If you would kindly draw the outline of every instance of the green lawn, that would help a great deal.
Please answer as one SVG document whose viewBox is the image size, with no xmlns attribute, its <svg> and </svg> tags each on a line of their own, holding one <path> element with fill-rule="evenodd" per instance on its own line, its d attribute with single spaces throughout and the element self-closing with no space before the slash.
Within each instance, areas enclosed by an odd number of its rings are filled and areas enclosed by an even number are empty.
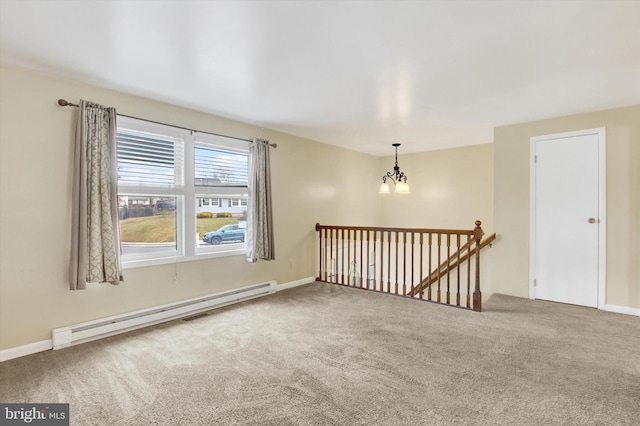
<svg viewBox="0 0 640 426">
<path fill-rule="evenodd" d="M 147 242 L 152 243 L 171 242 L 175 242 L 176 227 L 175 214 L 153 216 L 136 218 L 128 218 L 120 221 L 122 242 Z M 227 224 L 234 224 L 238 222 L 238 218 L 213 218 L 209 219 L 196 219 L 196 227 L 201 239 L 206 232 L 214 231 Z"/>
</svg>

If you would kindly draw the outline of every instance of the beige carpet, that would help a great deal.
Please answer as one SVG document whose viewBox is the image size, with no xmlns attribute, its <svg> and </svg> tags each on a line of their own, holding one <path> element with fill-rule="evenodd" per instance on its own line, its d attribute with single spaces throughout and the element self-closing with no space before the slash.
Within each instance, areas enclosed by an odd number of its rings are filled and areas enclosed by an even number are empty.
<svg viewBox="0 0 640 426">
<path fill-rule="evenodd" d="M 72 425 L 427 425 L 435 424 L 503 425 L 640 425 L 640 318 L 585 308 L 497 295 L 485 302 L 485 312 L 479 313 L 323 283 L 315 283 L 211 312 L 208 316 L 187 322 L 181 320 L 62 350 L 40 353 L 0 364 L 0 402 L 69 402 Z"/>
</svg>

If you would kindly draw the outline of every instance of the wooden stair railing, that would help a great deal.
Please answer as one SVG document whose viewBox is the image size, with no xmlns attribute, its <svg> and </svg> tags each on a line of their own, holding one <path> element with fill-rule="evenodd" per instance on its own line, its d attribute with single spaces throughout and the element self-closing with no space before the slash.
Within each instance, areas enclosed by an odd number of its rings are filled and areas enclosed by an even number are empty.
<svg viewBox="0 0 640 426">
<path fill-rule="evenodd" d="M 413 228 L 395 228 L 315 225 L 319 235 L 319 272 L 316 280 L 341 285 L 346 285 L 373 291 L 426 300 L 481 311 L 480 270 L 480 249 L 495 240 L 495 234 L 482 241 L 483 233 L 480 221 L 475 221 L 475 228 L 468 230 Z M 460 266 L 466 261 L 465 268 Z M 425 279 L 424 271 L 429 274 Z"/>
<path fill-rule="evenodd" d="M 420 284 L 412 289 L 408 294 L 410 296 L 414 296 L 420 292 L 423 292 L 441 277 L 452 270 L 475 254 L 477 247 L 470 248 L 476 240 L 471 240 L 466 243 L 446 260 L 426 278 L 420 282 Z M 496 238 L 496 234 L 494 233 L 480 242 L 480 249 L 482 249 L 488 245 L 492 244 Z M 465 253 L 461 256 L 459 255 Z"/>
</svg>

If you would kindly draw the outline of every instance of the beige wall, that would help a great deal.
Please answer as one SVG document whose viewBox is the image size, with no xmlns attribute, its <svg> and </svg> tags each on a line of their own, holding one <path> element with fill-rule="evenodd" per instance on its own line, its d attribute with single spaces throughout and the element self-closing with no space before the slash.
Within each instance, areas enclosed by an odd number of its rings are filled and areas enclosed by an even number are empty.
<svg viewBox="0 0 640 426">
<path fill-rule="evenodd" d="M 314 223 L 349 224 L 356 219 L 362 225 L 375 225 L 380 203 L 375 188 L 364 192 L 359 184 L 365 176 L 375 181 L 381 159 L 198 112 L 108 90 L 8 68 L 0 69 L 0 350 L 51 338 L 51 329 L 58 327 L 273 279 L 283 283 L 317 275 Z M 67 281 L 70 240 L 71 161 L 76 109 L 56 106 L 58 97 L 77 102 L 81 98 L 116 107 L 119 113 L 196 129 L 245 138 L 262 137 L 278 144 L 278 148 L 272 152 L 272 175 L 277 261 L 249 264 L 239 256 L 125 270 L 125 283 L 120 286 L 93 284 L 85 291 L 69 292 Z"/>
<path fill-rule="evenodd" d="M 529 228 L 529 148 L 530 138 L 535 136 L 602 127 L 606 127 L 607 145 L 607 261 L 606 304 L 640 309 L 640 106 L 634 106 L 495 128 L 494 136 L 494 227 L 501 236 L 501 242 L 495 245 L 492 255 L 492 282 L 494 291 L 528 298 Z"/>
<path fill-rule="evenodd" d="M 449 149 L 398 156 L 398 162 L 401 170 L 407 174 L 411 190 L 411 195 L 390 194 L 380 195 L 382 218 L 385 225 L 403 227 L 472 229 L 476 220 L 482 220 L 485 233 L 493 230 L 493 143 L 459 148 Z M 377 190 L 384 174 L 393 169 L 395 158 L 391 156 L 382 159 L 377 185 L 371 184 Z"/>
</svg>

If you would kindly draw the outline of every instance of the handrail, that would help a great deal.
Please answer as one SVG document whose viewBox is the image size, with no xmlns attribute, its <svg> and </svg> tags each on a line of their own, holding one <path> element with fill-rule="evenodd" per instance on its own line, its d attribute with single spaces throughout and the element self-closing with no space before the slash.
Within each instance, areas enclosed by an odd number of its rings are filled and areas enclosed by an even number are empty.
<svg viewBox="0 0 640 426">
<path fill-rule="evenodd" d="M 472 230 L 456 229 L 414 228 L 324 225 L 315 224 L 319 237 L 319 271 L 317 280 L 342 285 L 347 285 L 369 290 L 428 300 L 474 310 L 481 312 L 480 270 L 480 248 L 483 232 L 480 221 L 476 221 Z M 459 265 L 468 260 L 466 271 Z M 466 288 L 466 303 L 461 303 Z M 425 278 L 422 272 L 426 270 L 430 274 Z M 437 284 L 433 295 L 430 287 Z M 470 262 L 474 256 L 477 262 Z M 432 264 L 438 265 L 433 271 Z M 472 268 L 475 272 L 472 278 Z"/>
<path fill-rule="evenodd" d="M 421 281 L 421 283 L 412 290 L 408 295 L 413 296 L 428 287 L 434 282 L 435 282 L 438 275 L 441 275 L 457 267 L 458 264 L 464 262 L 476 252 L 476 246 L 469 250 L 469 246 L 476 241 L 472 240 L 464 244 L 459 250 L 454 253 L 438 267 L 438 269 L 433 270 L 429 276 Z M 481 249 L 492 243 L 496 238 L 496 234 L 494 233 L 480 242 L 480 249 Z M 458 255 L 466 251 L 468 252 L 458 258 Z"/>
<path fill-rule="evenodd" d="M 333 229 L 375 231 L 408 232 L 423 233 L 429 233 L 436 234 L 434 233 L 449 234 L 474 235 L 474 230 L 441 229 L 429 228 L 407 228 L 385 227 L 350 226 L 330 225 L 321 225 L 317 222 L 315 226 L 316 231 L 319 231 L 323 229 Z"/>
</svg>

